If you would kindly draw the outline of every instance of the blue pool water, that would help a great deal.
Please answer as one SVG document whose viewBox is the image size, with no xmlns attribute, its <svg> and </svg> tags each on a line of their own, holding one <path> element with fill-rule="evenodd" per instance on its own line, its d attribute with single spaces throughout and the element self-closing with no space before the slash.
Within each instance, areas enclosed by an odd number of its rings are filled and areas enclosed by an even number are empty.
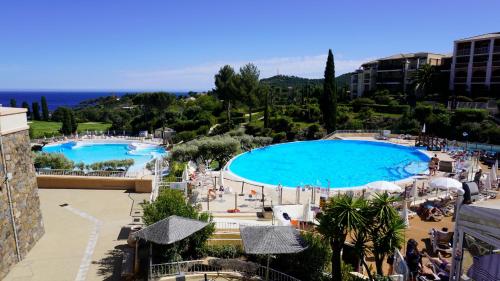
<svg viewBox="0 0 500 281">
<path fill-rule="evenodd" d="M 233 159 L 228 167 L 232 173 L 242 178 L 255 182 L 273 185 L 280 184 L 287 187 L 302 186 L 306 184 L 324 187 L 352 187 L 361 186 L 371 182 L 380 180 L 395 181 L 407 178 L 427 170 L 429 157 L 414 148 L 386 143 L 365 141 L 335 140 L 323 140 L 319 141 L 296 142 L 270 146 L 253 150 L 242 154 Z"/>
<path fill-rule="evenodd" d="M 153 145 L 149 145 L 130 143 L 107 143 L 73 142 L 69 142 L 61 144 L 44 146 L 41 151 L 51 153 L 62 153 L 68 158 L 76 163 L 82 162 L 86 164 L 111 160 L 133 159 L 134 163 L 133 168 L 143 167 L 144 165 L 154 157 L 159 156 L 165 153 L 165 150 L 161 147 Z"/>
</svg>

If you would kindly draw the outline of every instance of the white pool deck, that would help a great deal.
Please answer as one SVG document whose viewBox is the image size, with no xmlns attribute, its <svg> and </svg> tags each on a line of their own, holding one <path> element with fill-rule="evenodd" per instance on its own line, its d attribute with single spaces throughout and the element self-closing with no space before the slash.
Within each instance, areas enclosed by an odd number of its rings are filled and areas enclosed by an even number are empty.
<svg viewBox="0 0 500 281">
<path fill-rule="evenodd" d="M 118 236 L 122 227 L 140 222 L 134 222 L 134 218 L 140 218 L 142 212 L 137 203 L 150 199 L 148 194 L 137 194 L 114 190 L 41 189 L 39 192 L 42 212 L 46 233 L 21 262 L 14 266 L 4 280 L 13 281 L 25 280 L 29 281 L 38 280 L 116 280 L 120 267 L 120 247 L 127 242 Z M 270 225 L 273 221 L 257 219 L 256 212 L 262 211 L 262 188 L 248 185 L 243 187 L 243 196 L 238 195 L 241 191 L 242 184 L 229 179 L 238 180 L 228 173 L 224 174 L 224 186 L 231 189 L 233 193 L 218 193 L 207 203 L 207 190 L 209 185 L 213 185 L 213 176 L 220 176 L 219 172 L 209 172 L 201 181 L 205 187 L 199 188 L 200 192 L 199 201 L 204 211 L 210 211 L 214 216 L 214 222 L 223 225 L 227 223 Z M 312 196 L 312 190 L 300 190 L 300 199 L 297 200 L 297 189 L 283 189 L 282 203 L 275 188 L 264 187 L 265 205 L 290 204 L 306 204 Z M 232 215 L 226 211 L 235 207 L 235 193 L 236 191 L 237 207 L 242 212 Z M 452 160 L 446 153 L 436 153 L 441 160 Z M 418 180 L 418 185 L 427 184 L 429 178 L 423 177 Z M 317 193 L 315 202 L 317 205 L 321 194 Z M 249 196 L 253 189 L 258 196 Z M 424 152 L 431 156 L 435 152 Z M 366 140 L 368 138 L 348 138 Z M 61 207 L 65 202 L 69 207 Z"/>
</svg>

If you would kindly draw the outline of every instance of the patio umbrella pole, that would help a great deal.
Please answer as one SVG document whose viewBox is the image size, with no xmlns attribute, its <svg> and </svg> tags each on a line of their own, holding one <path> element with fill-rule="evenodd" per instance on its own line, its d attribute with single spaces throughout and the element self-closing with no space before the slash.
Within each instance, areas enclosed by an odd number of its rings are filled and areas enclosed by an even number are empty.
<svg viewBox="0 0 500 281">
<path fill-rule="evenodd" d="M 242 183 L 240 196 L 244 196 L 244 186 L 245 182 L 243 180 Z"/>
<path fill-rule="evenodd" d="M 267 260 L 266 275 L 265 280 L 268 281 L 269 279 L 269 274 L 270 260 L 270 256 L 268 253 Z"/>
</svg>

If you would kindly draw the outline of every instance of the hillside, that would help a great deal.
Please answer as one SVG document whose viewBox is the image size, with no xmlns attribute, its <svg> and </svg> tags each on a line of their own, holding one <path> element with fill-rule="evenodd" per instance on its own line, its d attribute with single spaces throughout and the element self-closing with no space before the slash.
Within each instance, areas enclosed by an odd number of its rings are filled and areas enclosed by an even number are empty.
<svg viewBox="0 0 500 281">
<path fill-rule="evenodd" d="M 306 85 L 319 86 L 323 85 L 323 79 L 311 79 L 294 76 L 281 75 L 278 75 L 267 78 L 261 79 L 262 83 L 272 86 L 284 88 L 291 87 L 301 87 Z M 347 85 L 348 86 L 349 84 L 351 73 L 347 73 L 336 77 L 337 85 L 339 88 Z"/>
</svg>

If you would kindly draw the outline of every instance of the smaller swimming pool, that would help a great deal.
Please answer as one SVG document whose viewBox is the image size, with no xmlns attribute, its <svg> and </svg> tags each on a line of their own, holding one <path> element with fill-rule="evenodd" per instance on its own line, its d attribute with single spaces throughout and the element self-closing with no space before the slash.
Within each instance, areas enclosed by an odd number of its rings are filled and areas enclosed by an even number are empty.
<svg viewBox="0 0 500 281">
<path fill-rule="evenodd" d="M 43 152 L 52 153 L 62 153 L 69 159 L 77 163 L 83 162 L 85 164 L 90 164 L 105 161 L 116 160 L 133 159 L 135 164 L 129 169 L 138 169 L 144 167 L 146 163 L 155 157 L 160 157 L 166 154 L 166 151 L 162 147 L 152 144 L 132 142 L 113 143 L 109 142 L 90 142 L 82 141 L 76 142 L 73 141 L 64 143 L 44 146 L 42 150 Z"/>
</svg>

